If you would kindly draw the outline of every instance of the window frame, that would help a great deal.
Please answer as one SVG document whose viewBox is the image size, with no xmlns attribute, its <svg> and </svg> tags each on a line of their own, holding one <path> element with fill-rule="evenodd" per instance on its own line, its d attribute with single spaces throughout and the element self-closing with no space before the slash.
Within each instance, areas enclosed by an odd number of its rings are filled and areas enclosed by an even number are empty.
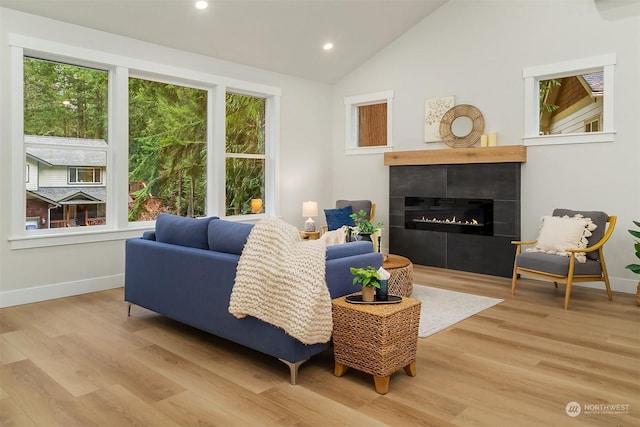
<svg viewBox="0 0 640 427">
<path fill-rule="evenodd" d="M 346 97 L 344 98 L 345 108 L 345 154 L 350 155 L 376 154 L 393 151 L 393 142 L 392 138 L 393 132 L 393 108 L 394 90 L 385 91 Z M 359 146 L 359 118 L 358 107 L 375 104 L 382 104 L 387 103 L 387 145 L 383 146 Z"/>
<path fill-rule="evenodd" d="M 274 156 L 269 155 L 269 140 L 271 137 L 269 131 L 268 123 L 270 119 L 270 109 L 274 107 L 269 98 L 259 94 L 227 88 L 225 92 L 225 131 L 226 129 L 226 94 L 229 93 L 261 98 L 265 99 L 265 149 L 263 154 L 231 153 L 226 151 L 226 132 L 225 134 L 224 155 L 225 185 L 223 188 L 221 211 L 226 219 L 235 220 L 247 218 L 254 219 L 260 219 L 266 217 L 268 213 L 275 211 L 269 206 L 270 200 L 267 196 L 268 187 L 267 182 L 270 175 L 266 169 L 272 170 L 274 166 L 274 162 L 269 160 Z M 265 164 L 264 166 L 265 170 L 264 185 L 265 199 L 263 202 L 263 213 L 240 215 L 226 215 L 226 160 L 230 158 L 247 159 L 264 160 Z M 270 185 L 274 185 L 273 181 Z"/>
<path fill-rule="evenodd" d="M 118 240 L 139 236 L 141 231 L 154 228 L 155 221 L 137 222 L 128 223 L 128 154 L 125 161 L 115 153 L 128 153 L 128 85 L 129 75 L 161 81 L 165 79 L 208 90 L 207 117 L 208 121 L 207 190 L 206 214 L 224 217 L 225 107 L 225 94 L 227 90 L 267 98 L 267 108 L 265 146 L 265 213 L 230 217 L 229 220 L 255 220 L 267 215 L 278 216 L 279 194 L 276 188 L 280 117 L 281 88 L 221 76 L 164 63 L 153 62 L 137 58 L 118 55 L 72 45 L 10 33 L 8 39 L 10 52 L 11 158 L 11 198 L 21 203 L 13 203 L 11 210 L 9 244 L 11 250 Z M 28 56 L 109 71 L 108 114 L 107 174 L 103 181 L 107 188 L 107 225 L 78 229 L 40 229 L 33 233 L 27 233 L 24 226 L 26 205 L 25 196 L 25 159 L 23 97 L 23 56 Z"/>
<path fill-rule="evenodd" d="M 615 137 L 614 122 L 614 75 L 616 60 L 616 54 L 604 55 L 539 66 L 523 68 L 524 92 L 524 128 L 523 145 L 528 146 L 604 142 L 613 142 Z M 539 135 L 539 81 L 565 77 L 603 69 L 604 88 L 602 120 L 600 122 L 602 131 L 596 132 L 571 133 L 555 135 Z"/>
<path fill-rule="evenodd" d="M 212 198 L 212 194 L 209 189 L 211 180 L 208 172 L 211 167 L 210 153 L 212 153 L 213 137 L 210 131 L 212 120 L 212 99 L 215 95 L 215 88 L 202 82 L 198 82 L 181 78 L 176 76 L 162 75 L 142 70 L 138 70 L 130 69 L 127 78 L 127 101 L 128 101 L 129 80 L 133 78 L 151 81 L 164 84 L 175 85 L 207 91 L 207 169 L 207 190 L 205 203 L 205 207 L 206 212 L 216 212 L 218 208 L 217 203 L 209 203 Z M 151 228 L 155 225 L 155 221 L 128 221 L 128 208 L 127 210 L 127 223 L 129 227 L 134 227 L 141 226 Z M 128 126 L 129 118 L 128 114 L 129 108 L 129 103 L 127 102 L 127 130 L 126 143 L 127 161 L 129 151 L 128 140 L 129 142 Z M 127 177 L 128 175 L 128 161 L 127 163 Z M 211 215 L 221 216 L 216 213 Z"/>
</svg>

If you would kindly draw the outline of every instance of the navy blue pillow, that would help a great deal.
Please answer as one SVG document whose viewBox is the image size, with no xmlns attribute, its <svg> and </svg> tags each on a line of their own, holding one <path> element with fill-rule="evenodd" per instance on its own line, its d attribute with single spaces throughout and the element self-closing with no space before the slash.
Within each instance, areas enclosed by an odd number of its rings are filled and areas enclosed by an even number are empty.
<svg viewBox="0 0 640 427">
<path fill-rule="evenodd" d="M 352 206 L 349 205 L 343 208 L 335 209 L 324 209 L 326 219 L 328 228 L 329 231 L 338 229 L 345 225 L 350 226 L 355 226 L 353 219 L 349 216 L 353 213 L 352 210 Z"/>
<path fill-rule="evenodd" d="M 249 234 L 253 228 L 253 224 L 228 221 L 220 219 L 217 219 L 210 222 L 208 226 L 208 248 L 213 251 L 228 253 L 232 254 L 241 255 Z"/>
<path fill-rule="evenodd" d="M 202 249 L 209 249 L 207 229 L 210 221 L 218 217 L 196 218 L 185 217 L 164 213 L 160 213 L 156 220 L 156 241 L 166 243 Z"/>
</svg>

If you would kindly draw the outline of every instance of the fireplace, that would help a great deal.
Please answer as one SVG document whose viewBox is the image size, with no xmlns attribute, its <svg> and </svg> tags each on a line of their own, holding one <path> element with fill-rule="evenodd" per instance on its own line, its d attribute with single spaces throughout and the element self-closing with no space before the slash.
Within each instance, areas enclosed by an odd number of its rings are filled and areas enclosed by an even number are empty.
<svg viewBox="0 0 640 427">
<path fill-rule="evenodd" d="M 479 199 L 436 197 L 405 197 L 405 205 L 404 209 L 406 229 L 412 229 L 444 232 L 451 233 L 475 234 L 493 236 L 493 199 Z"/>
<path fill-rule="evenodd" d="M 512 275 L 515 250 L 511 240 L 520 240 L 520 162 L 515 162 L 497 163 L 448 164 L 440 165 L 402 165 L 390 167 L 389 197 L 389 252 L 409 258 L 415 264 L 508 277 Z M 455 223 L 462 219 L 472 224 L 452 224 L 455 215 Z M 468 150 L 482 153 L 482 149 Z M 451 150 L 454 154 L 461 149 Z"/>
</svg>

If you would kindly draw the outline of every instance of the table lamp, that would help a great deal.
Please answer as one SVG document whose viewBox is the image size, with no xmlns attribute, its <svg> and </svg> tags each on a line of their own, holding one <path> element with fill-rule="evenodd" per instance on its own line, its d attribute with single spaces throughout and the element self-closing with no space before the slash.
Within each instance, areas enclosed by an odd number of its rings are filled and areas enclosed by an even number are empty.
<svg viewBox="0 0 640 427">
<path fill-rule="evenodd" d="M 312 232 L 316 229 L 314 220 L 311 218 L 318 216 L 318 207 L 317 202 L 313 201 L 303 202 L 302 216 L 309 218 L 305 222 L 304 231 Z"/>
</svg>

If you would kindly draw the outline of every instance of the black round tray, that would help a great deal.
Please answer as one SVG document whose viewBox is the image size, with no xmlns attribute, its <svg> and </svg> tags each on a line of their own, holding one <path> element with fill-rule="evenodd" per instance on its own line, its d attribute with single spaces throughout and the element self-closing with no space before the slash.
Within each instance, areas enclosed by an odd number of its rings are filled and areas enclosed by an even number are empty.
<svg viewBox="0 0 640 427">
<path fill-rule="evenodd" d="M 362 301 L 362 295 L 350 295 L 346 297 L 346 301 L 350 303 L 357 304 L 393 304 L 398 303 L 402 301 L 402 297 L 394 295 L 388 295 L 388 300 L 384 301 L 380 301 L 376 300 L 369 302 Z"/>
</svg>

